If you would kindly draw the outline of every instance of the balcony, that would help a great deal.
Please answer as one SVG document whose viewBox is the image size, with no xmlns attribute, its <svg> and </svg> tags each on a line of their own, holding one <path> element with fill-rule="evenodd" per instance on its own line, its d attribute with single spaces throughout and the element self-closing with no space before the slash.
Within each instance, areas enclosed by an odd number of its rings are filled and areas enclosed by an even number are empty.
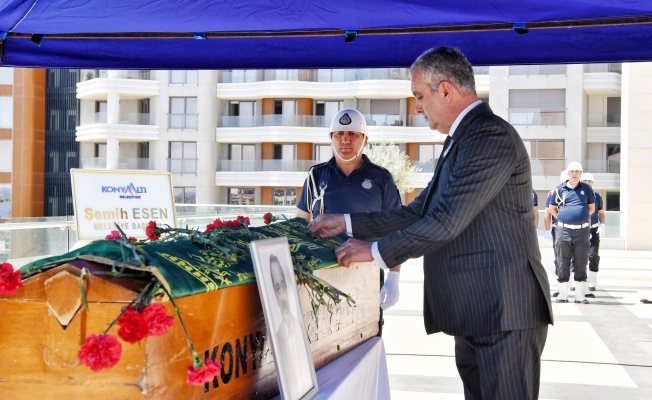
<svg viewBox="0 0 652 400">
<path fill-rule="evenodd" d="M 217 186 L 284 186 L 297 187 L 302 186 L 307 176 L 307 172 L 311 166 L 320 162 L 317 160 L 241 160 L 237 161 L 231 160 L 223 160 L 218 163 L 215 184 Z"/>
<path fill-rule="evenodd" d="M 599 114 L 588 114 L 587 139 L 587 143 L 621 143 L 621 114 Z"/>
<path fill-rule="evenodd" d="M 154 165 L 154 160 L 147 158 L 128 158 L 120 157 L 118 160 L 118 164 L 116 169 L 125 170 L 155 170 Z M 104 157 L 95 157 L 93 158 L 80 158 L 80 165 L 82 169 L 107 169 L 107 159 Z"/>
<path fill-rule="evenodd" d="M 168 114 L 168 129 L 182 129 L 197 130 L 198 126 L 198 114 Z"/>
<path fill-rule="evenodd" d="M 118 122 L 111 124 L 107 123 L 107 112 L 95 112 L 97 113 L 81 115 L 81 125 L 76 128 L 76 133 L 77 141 L 82 142 L 105 142 L 109 138 L 115 138 L 121 141 L 149 141 L 158 140 L 158 134 L 159 128 L 155 123 L 155 118 L 154 114 L 146 113 L 120 113 L 118 117 Z"/>
<path fill-rule="evenodd" d="M 560 173 L 566 168 L 566 159 L 551 159 L 534 158 L 530 159 L 531 167 L 531 172 L 533 176 L 552 176 L 559 177 Z"/>
<path fill-rule="evenodd" d="M 82 82 L 77 83 L 77 98 L 83 100 L 107 101 L 107 93 L 119 93 L 121 99 L 145 99 L 160 95 L 159 81 L 151 80 L 149 71 L 112 71 L 104 73 L 100 71 L 96 74 L 96 70 L 82 70 L 82 76 L 86 79 Z"/>
<path fill-rule="evenodd" d="M 181 159 L 177 158 L 167 158 L 167 171 L 172 174 L 185 175 L 197 175 L 197 159 L 191 159 L 185 158 Z"/>
<path fill-rule="evenodd" d="M 509 67 L 509 75 L 513 76 L 516 75 L 525 75 L 529 76 L 536 75 L 566 75 L 567 71 L 566 65 L 515 65 Z"/>
<path fill-rule="evenodd" d="M 508 110 L 509 114 L 509 121 L 512 125 L 519 126 L 561 126 L 565 125 L 565 109 L 524 108 L 511 108 Z"/>
<path fill-rule="evenodd" d="M 600 95 L 612 97 L 617 97 L 621 95 L 622 87 L 622 64 L 618 63 L 611 63 L 609 64 L 588 64 L 584 65 L 583 87 L 585 92 L 590 95 Z"/>
<path fill-rule="evenodd" d="M 219 160 L 217 171 L 242 172 L 265 171 L 298 171 L 307 172 L 311 166 L 312 166 L 321 162 L 318 160 Z"/>
</svg>

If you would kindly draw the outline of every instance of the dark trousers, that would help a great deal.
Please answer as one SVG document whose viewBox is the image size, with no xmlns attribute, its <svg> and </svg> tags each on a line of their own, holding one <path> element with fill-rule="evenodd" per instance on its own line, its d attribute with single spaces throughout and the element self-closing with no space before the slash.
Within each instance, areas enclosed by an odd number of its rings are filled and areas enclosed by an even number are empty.
<svg viewBox="0 0 652 400">
<path fill-rule="evenodd" d="M 553 264 L 555 269 L 555 273 L 556 277 L 558 274 L 558 265 L 556 255 L 556 225 L 553 224 L 551 227 L 551 233 L 553 245 L 554 259 Z"/>
<path fill-rule="evenodd" d="M 590 229 L 591 237 L 590 241 L 589 258 L 589 270 L 594 272 L 598 272 L 599 268 L 599 263 L 600 259 L 599 252 L 600 238 L 597 233 L 598 227 Z"/>
<path fill-rule="evenodd" d="M 383 313 L 383 309 L 381 308 L 380 307 L 379 323 L 378 321 L 379 330 L 377 335 L 375 336 L 382 337 L 382 331 L 384 323 Z M 381 290 L 384 284 L 384 270 L 380 268 L 380 286 Z"/>
<path fill-rule="evenodd" d="M 574 267 L 574 280 L 577 282 L 585 282 L 587 279 L 587 267 L 589 253 L 590 235 L 589 228 L 573 229 L 557 226 L 556 247 L 556 251 L 558 267 L 558 283 L 569 282 L 571 267 L 571 263 Z"/>
<path fill-rule="evenodd" d="M 455 347 L 456 365 L 464 386 L 465 400 L 492 400 L 496 399 L 507 400 L 523 400 L 538 399 L 539 391 L 541 368 L 540 358 L 546 341 L 548 325 L 538 328 L 501 332 L 487 335 L 469 336 L 455 336 Z"/>
</svg>

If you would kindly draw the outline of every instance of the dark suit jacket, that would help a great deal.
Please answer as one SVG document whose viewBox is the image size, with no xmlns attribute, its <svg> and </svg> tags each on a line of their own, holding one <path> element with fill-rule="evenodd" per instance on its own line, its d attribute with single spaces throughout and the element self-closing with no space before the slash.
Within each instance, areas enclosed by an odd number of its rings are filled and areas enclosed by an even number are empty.
<svg viewBox="0 0 652 400">
<path fill-rule="evenodd" d="M 424 320 L 427 333 L 442 331 L 449 334 L 465 336 L 539 327 L 553 322 L 549 283 L 541 259 L 536 231 L 533 225 L 532 188 L 530 160 L 521 138 L 511 125 L 493 114 L 489 106 L 483 103 L 471 110 L 462 120 L 453 136 L 453 145 L 445 158 L 439 160 L 433 176 L 426 189 L 409 205 L 388 211 L 350 215 L 354 237 L 365 240 L 378 240 L 378 250 L 388 267 L 403 263 L 406 259 L 424 256 Z"/>
</svg>

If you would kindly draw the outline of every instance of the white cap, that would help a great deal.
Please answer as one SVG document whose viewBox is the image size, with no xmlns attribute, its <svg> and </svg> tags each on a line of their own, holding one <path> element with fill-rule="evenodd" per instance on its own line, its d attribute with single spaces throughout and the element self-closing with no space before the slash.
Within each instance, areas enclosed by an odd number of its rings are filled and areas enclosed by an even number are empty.
<svg viewBox="0 0 652 400">
<path fill-rule="evenodd" d="M 572 162 L 568 165 L 567 170 L 568 171 L 574 170 L 577 171 L 583 171 L 583 169 L 580 163 L 578 162 Z"/>
<path fill-rule="evenodd" d="M 588 172 L 584 172 L 581 177 L 580 180 L 583 181 L 594 181 L 594 178 L 592 174 Z"/>
<path fill-rule="evenodd" d="M 354 109 L 343 109 L 336 114 L 333 118 L 330 127 L 330 133 L 340 131 L 350 131 L 362 133 L 367 137 L 367 125 L 363 114 Z"/>
<path fill-rule="evenodd" d="M 560 182 L 566 182 L 568 179 L 568 172 L 569 171 L 565 170 L 560 173 Z"/>
</svg>

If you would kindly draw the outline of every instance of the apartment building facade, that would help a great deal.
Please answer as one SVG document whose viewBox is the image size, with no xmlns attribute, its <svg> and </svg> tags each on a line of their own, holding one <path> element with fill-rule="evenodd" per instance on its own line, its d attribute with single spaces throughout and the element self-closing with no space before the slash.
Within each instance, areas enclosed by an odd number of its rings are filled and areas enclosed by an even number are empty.
<svg viewBox="0 0 652 400">
<path fill-rule="evenodd" d="M 112 168 L 151 169 L 172 172 L 177 203 L 295 205 L 308 168 L 331 157 L 328 133 L 330 118 L 342 108 L 354 107 L 366 115 L 371 143 L 393 143 L 421 167 L 416 185 L 419 190 L 427 185 L 442 147 L 444 135 L 430 131 L 422 117 L 414 114 L 414 104 L 406 69 L 382 69 L 330 70 L 166 71 L 82 71 L 83 81 L 78 84 L 77 96 L 80 100 L 81 123 L 77 130 L 82 168 Z M 627 101 L 622 101 L 624 67 L 620 64 L 493 67 L 475 68 L 478 97 L 488 102 L 496 114 L 511 122 L 519 132 L 531 156 L 534 188 L 541 198 L 558 183 L 559 173 L 569 161 L 580 161 L 596 178 L 595 189 L 602 193 L 608 210 L 624 210 L 621 177 L 625 167 L 621 156 L 623 121 L 627 121 Z M 645 144 L 641 134 L 627 144 L 633 149 Z M 650 64 L 634 64 L 641 80 Z M 626 216 L 620 227 L 629 240 Z M 404 197 L 407 203 L 415 197 L 417 191 Z M 636 83 L 630 83 L 633 89 L 640 90 Z"/>
</svg>

